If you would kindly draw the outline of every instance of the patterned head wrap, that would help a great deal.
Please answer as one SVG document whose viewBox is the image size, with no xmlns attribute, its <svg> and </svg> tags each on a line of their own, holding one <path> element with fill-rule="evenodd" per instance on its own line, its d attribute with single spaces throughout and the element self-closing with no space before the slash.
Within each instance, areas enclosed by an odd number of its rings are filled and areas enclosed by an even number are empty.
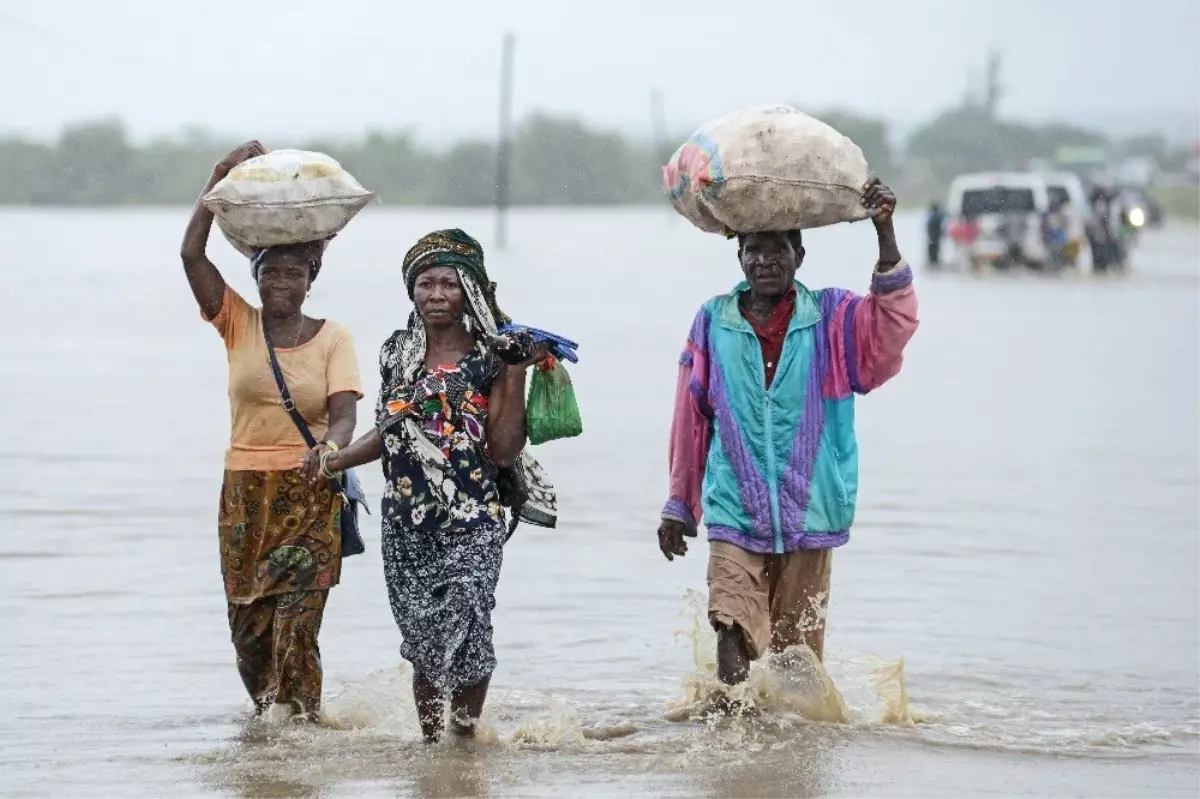
<svg viewBox="0 0 1200 799">
<path fill-rule="evenodd" d="M 482 246 L 460 229 L 435 231 L 423 237 L 410 249 L 403 262 L 403 278 L 411 299 L 417 277 L 428 269 L 441 266 L 455 268 L 464 293 L 466 310 L 472 320 L 478 348 L 485 348 L 498 336 L 497 328 L 512 321 L 497 307 L 495 296 L 496 285 L 489 280 L 484 264 Z M 545 527 L 554 527 L 557 519 L 557 502 L 553 484 L 543 469 L 525 448 L 514 464 L 510 474 L 501 473 L 501 482 L 511 482 L 520 499 L 515 505 L 510 535 L 518 520 Z M 453 472 L 443 452 L 431 442 L 415 419 L 408 415 L 395 428 L 403 444 L 422 466 L 431 485 L 438 488 L 443 495 L 435 498 L 449 506 L 454 500 Z M 402 385 L 386 387 L 391 391 L 403 394 L 419 381 L 423 372 L 428 343 L 426 325 L 415 307 L 394 351 Z"/>
<path fill-rule="evenodd" d="M 323 253 L 329 242 L 333 237 L 327 239 L 291 245 L 282 245 L 258 250 L 250 255 L 250 268 L 253 279 L 257 281 L 260 269 L 267 255 L 273 251 L 289 250 L 306 260 L 309 267 L 309 282 L 315 280 L 320 270 Z"/>
<path fill-rule="evenodd" d="M 495 322 L 499 327 L 510 323 L 511 319 L 498 308 L 495 297 L 496 284 L 490 281 L 484 262 L 484 251 L 479 242 L 460 229 L 438 230 L 421 238 L 406 254 L 402 267 L 403 278 L 409 298 L 413 299 L 416 280 L 421 274 L 429 269 L 441 266 L 455 268 L 459 273 L 461 283 L 464 277 L 471 279 L 481 292 Z"/>
</svg>

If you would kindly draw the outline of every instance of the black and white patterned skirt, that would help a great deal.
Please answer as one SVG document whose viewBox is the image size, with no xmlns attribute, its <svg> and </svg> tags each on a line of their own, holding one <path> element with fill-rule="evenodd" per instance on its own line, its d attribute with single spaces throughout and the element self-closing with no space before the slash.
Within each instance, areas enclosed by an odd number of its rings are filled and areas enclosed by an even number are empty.
<svg viewBox="0 0 1200 799">
<path fill-rule="evenodd" d="M 496 666 L 491 617 L 501 565 L 506 529 L 503 519 L 467 530 L 417 531 L 393 523 L 385 514 L 382 526 L 382 557 L 392 613 L 403 638 L 400 654 L 413 665 L 414 671 L 448 694 L 490 677 Z"/>
</svg>

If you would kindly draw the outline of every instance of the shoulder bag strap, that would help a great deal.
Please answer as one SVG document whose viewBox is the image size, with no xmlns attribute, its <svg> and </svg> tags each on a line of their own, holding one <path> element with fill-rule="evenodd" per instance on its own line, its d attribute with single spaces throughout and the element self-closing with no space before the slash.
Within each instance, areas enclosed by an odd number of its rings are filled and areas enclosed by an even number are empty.
<svg viewBox="0 0 1200 799">
<path fill-rule="evenodd" d="M 275 349 L 264 324 L 263 333 L 269 356 L 269 361 L 277 387 L 283 400 L 283 407 L 289 414 L 293 422 L 310 449 L 318 444 L 305 420 L 298 410 L 288 388 L 276 355 Z"/>
<path fill-rule="evenodd" d="M 267 347 L 271 369 L 278 389 L 283 400 L 283 406 L 310 449 L 318 444 L 307 423 L 298 410 L 287 386 L 284 376 L 280 367 L 274 347 L 264 325 L 263 330 L 264 339 Z M 331 482 L 337 492 L 344 494 L 345 488 L 341 480 L 334 478 Z"/>
</svg>

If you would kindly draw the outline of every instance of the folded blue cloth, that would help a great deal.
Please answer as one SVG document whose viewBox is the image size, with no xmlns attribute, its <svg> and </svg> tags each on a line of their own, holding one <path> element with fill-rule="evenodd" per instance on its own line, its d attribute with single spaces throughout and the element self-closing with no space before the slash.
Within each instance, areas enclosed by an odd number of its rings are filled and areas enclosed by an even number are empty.
<svg viewBox="0 0 1200 799">
<path fill-rule="evenodd" d="M 548 343 L 551 354 L 560 359 L 573 363 L 578 363 L 578 356 L 576 350 L 579 345 L 575 342 L 553 333 L 528 326 L 512 323 L 499 329 L 497 333 L 504 334 L 522 332 L 532 335 L 536 343 Z"/>
</svg>

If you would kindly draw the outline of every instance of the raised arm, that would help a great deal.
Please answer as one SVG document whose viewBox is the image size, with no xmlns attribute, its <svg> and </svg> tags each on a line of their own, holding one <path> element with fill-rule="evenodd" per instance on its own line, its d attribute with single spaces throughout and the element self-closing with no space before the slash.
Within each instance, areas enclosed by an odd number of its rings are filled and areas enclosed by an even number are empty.
<svg viewBox="0 0 1200 799">
<path fill-rule="evenodd" d="M 879 254 L 876 268 L 877 272 L 885 272 L 896 266 L 902 260 L 895 234 L 893 221 L 896 199 L 891 189 L 875 178 L 867 184 L 863 202 L 875 211 L 873 219 L 877 234 L 879 249 Z"/>
<path fill-rule="evenodd" d="M 189 284 L 205 319 L 212 320 L 221 310 L 226 284 L 219 271 L 207 256 L 206 249 L 214 214 L 198 199 L 184 234 L 180 255 Z M 201 194 L 201 198 L 206 194 L 236 166 L 244 161 L 265 153 L 265 148 L 257 141 L 251 141 L 236 149 L 216 164 L 210 177 Z"/>
<path fill-rule="evenodd" d="M 839 398 L 855 393 L 865 394 L 885 383 L 899 372 L 903 361 L 903 350 L 917 329 L 917 302 L 911 268 L 900 255 L 892 222 L 895 198 L 890 189 L 874 180 L 869 186 L 863 200 L 878 212 L 874 219 L 879 245 L 879 254 L 868 295 L 862 297 L 841 289 L 827 289 L 822 292 L 822 305 L 825 310 L 832 366 L 826 377 L 823 392 L 826 397 Z"/>
</svg>

